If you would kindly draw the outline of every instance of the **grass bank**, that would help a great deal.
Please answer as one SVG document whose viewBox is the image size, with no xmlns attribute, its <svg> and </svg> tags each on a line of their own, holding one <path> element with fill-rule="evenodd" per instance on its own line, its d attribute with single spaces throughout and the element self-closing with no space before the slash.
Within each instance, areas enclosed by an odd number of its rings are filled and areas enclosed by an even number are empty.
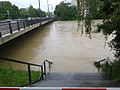
<svg viewBox="0 0 120 90">
<path fill-rule="evenodd" d="M 21 71 L 9 69 L 0 68 L 0 87 L 15 87 L 24 85 L 29 83 L 29 81 L 27 80 L 29 80 L 28 76 L 28 72 L 26 71 Z M 40 72 L 36 71 L 31 71 L 32 76 L 30 77 L 32 77 L 32 81 L 36 81 L 39 77 L 40 76 Z"/>
</svg>

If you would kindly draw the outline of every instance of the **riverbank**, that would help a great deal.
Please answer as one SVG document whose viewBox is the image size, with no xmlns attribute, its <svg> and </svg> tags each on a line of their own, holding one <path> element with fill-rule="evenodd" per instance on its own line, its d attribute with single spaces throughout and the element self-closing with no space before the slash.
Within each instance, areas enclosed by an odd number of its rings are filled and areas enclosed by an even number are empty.
<svg viewBox="0 0 120 90">
<path fill-rule="evenodd" d="M 0 68 L 0 87 L 16 87 L 25 85 L 29 83 L 28 72 L 27 71 L 23 71 L 8 69 Z M 40 72 L 35 71 L 31 71 L 32 75 L 31 74 L 32 81 L 35 81 L 39 79 L 40 73 Z"/>
</svg>

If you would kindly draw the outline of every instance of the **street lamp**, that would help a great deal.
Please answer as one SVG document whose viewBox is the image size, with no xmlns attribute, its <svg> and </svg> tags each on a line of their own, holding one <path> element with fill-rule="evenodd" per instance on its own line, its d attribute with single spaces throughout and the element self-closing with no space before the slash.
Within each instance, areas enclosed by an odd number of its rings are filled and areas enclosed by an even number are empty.
<svg viewBox="0 0 120 90">
<path fill-rule="evenodd" d="M 51 8 L 51 11 L 49 11 L 49 15 L 52 16 L 53 16 L 54 12 L 53 14 L 53 5 L 51 4 L 49 4 L 49 8 Z"/>
<path fill-rule="evenodd" d="M 40 5 L 41 7 L 40 3 L 40 0 L 38 0 L 39 4 L 39 15 L 41 19 L 41 12 Z"/>
<path fill-rule="evenodd" d="M 49 5 L 48 0 L 47 0 L 48 12 L 48 18 L 49 16 Z"/>
<path fill-rule="evenodd" d="M 40 27 L 41 25 L 41 11 L 40 7 L 41 5 L 40 4 L 40 0 L 38 0 L 39 4 L 39 11 L 40 23 Z"/>
</svg>

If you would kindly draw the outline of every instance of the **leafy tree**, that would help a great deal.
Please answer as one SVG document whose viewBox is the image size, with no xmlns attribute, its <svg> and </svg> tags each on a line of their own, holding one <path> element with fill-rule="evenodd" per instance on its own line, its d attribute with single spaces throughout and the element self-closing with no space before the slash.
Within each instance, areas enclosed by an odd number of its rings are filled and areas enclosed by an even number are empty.
<svg viewBox="0 0 120 90">
<path fill-rule="evenodd" d="M 106 37 L 111 34 L 113 34 L 115 36 L 113 40 L 110 42 L 109 41 L 109 46 L 114 50 L 116 51 L 115 56 L 117 59 L 120 59 L 120 1 L 116 0 L 102 0 L 102 1 L 104 4 L 103 8 L 102 6 L 102 10 L 105 14 L 105 17 L 102 25 L 99 25 L 99 30 L 97 31 L 102 31 Z"/>
<path fill-rule="evenodd" d="M 30 5 L 29 9 L 29 13 L 30 17 L 37 17 L 38 15 L 38 13 L 36 9 L 34 8 L 32 8 L 34 7 Z"/>
<path fill-rule="evenodd" d="M 19 16 L 19 8 L 17 6 L 13 5 L 8 1 L 1 1 L 0 4 L 0 19 L 3 19 L 12 18 L 12 19 L 20 17 Z"/>
<path fill-rule="evenodd" d="M 55 16 L 56 14 L 57 16 L 62 18 L 63 20 L 67 20 L 76 18 L 77 11 L 75 6 L 70 6 L 66 3 L 62 2 L 60 4 L 56 6 L 55 10 L 54 14 L 55 12 Z"/>
<path fill-rule="evenodd" d="M 29 17 L 29 13 L 27 9 L 26 8 L 22 8 L 19 10 L 20 16 L 21 18 L 25 18 Z"/>
</svg>

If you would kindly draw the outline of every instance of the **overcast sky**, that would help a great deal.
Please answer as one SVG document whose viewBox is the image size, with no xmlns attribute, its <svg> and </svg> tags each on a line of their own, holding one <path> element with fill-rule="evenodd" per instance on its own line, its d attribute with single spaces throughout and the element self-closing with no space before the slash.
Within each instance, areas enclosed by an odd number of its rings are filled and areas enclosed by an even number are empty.
<svg viewBox="0 0 120 90">
<path fill-rule="evenodd" d="M 10 1 L 11 3 L 16 5 L 20 8 L 26 8 L 30 6 L 30 3 L 34 8 L 38 8 L 39 7 L 38 0 L 0 0 L 1 1 Z M 60 3 L 61 1 L 65 1 L 63 0 L 48 0 L 49 4 L 50 12 L 52 10 L 53 11 L 56 5 Z M 47 8 L 47 0 L 40 0 L 41 4 L 41 9 L 44 11 L 48 11 Z M 72 0 L 68 0 L 66 1 L 70 1 Z"/>
</svg>

